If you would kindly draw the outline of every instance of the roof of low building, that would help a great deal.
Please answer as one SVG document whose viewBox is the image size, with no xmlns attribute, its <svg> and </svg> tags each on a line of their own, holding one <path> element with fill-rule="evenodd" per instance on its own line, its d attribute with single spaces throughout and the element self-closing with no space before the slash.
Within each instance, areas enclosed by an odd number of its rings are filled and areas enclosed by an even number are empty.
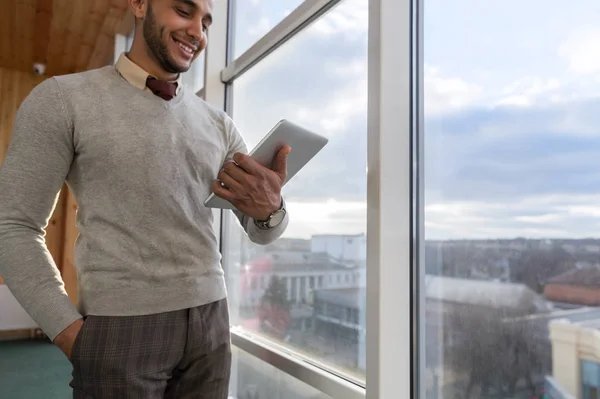
<svg viewBox="0 0 600 399">
<path fill-rule="evenodd" d="M 539 312 L 551 311 L 552 307 L 543 297 L 532 290 L 526 285 L 518 283 L 507 283 L 491 281 L 426 275 L 424 285 L 426 299 L 431 300 L 436 300 L 449 303 L 480 306 L 499 309 L 532 310 Z M 332 288 L 315 290 L 315 300 L 320 300 L 348 306 L 358 306 L 365 288 L 361 287 L 353 288 Z"/>
<path fill-rule="evenodd" d="M 350 307 L 358 307 L 356 308 L 364 307 L 360 305 L 361 298 L 366 292 L 366 288 L 362 287 L 352 287 L 348 288 L 332 288 L 318 289 L 314 291 L 314 297 L 315 301 L 319 301 Z"/>
<path fill-rule="evenodd" d="M 586 268 L 584 269 L 574 269 L 553 277 L 548 280 L 547 284 L 555 284 L 576 286 L 591 287 L 600 289 L 600 269 L 594 268 Z"/>
<path fill-rule="evenodd" d="M 481 280 L 429 275 L 425 277 L 425 286 L 427 298 L 446 302 L 451 302 L 459 304 L 467 304 L 494 308 L 517 309 L 521 309 L 534 307 L 540 311 L 549 310 L 550 306 L 541 295 L 538 294 L 524 284 L 518 283 L 508 283 L 496 281 Z"/>
</svg>

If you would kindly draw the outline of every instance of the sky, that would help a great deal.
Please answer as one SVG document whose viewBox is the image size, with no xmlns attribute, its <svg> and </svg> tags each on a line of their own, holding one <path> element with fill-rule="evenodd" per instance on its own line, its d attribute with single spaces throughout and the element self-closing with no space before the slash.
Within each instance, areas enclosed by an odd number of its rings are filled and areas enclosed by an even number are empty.
<svg viewBox="0 0 600 399">
<path fill-rule="evenodd" d="M 600 143 L 600 36 L 600 2 L 580 0 L 575 5 L 551 0 L 484 2 L 477 0 L 425 0 L 424 30 L 425 172 L 425 239 L 540 237 L 570 238 L 600 236 Z M 288 118 L 330 138 L 329 145 L 283 189 L 292 218 L 285 236 L 309 238 L 313 234 L 350 234 L 366 232 L 367 57 L 367 0 L 345 0 L 241 77 L 234 84 L 233 119 L 251 149 L 280 118 Z M 237 57 L 300 4 L 301 0 L 238 0 L 234 50 Z"/>
</svg>

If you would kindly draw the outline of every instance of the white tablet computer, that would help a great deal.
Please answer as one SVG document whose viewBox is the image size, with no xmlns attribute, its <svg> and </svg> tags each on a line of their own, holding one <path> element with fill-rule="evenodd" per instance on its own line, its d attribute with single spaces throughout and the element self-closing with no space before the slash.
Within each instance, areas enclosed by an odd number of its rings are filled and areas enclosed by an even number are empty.
<svg viewBox="0 0 600 399">
<path fill-rule="evenodd" d="M 287 146 L 291 147 L 291 151 L 288 156 L 287 161 L 287 177 L 284 183 L 285 184 L 302 168 L 328 143 L 328 139 L 285 119 L 278 122 L 271 130 L 256 146 L 249 154 L 253 158 L 263 165 L 270 167 L 279 149 L 283 146 Z M 235 209 L 235 207 L 228 201 L 219 197 L 212 192 L 204 203 L 206 207 L 226 209 Z"/>
</svg>

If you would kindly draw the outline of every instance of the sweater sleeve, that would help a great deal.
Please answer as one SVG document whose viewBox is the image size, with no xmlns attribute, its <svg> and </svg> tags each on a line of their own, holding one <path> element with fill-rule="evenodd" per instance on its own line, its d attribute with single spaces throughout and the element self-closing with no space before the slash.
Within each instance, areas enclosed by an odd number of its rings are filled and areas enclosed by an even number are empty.
<svg viewBox="0 0 600 399">
<path fill-rule="evenodd" d="M 68 297 L 60 274 L 47 247 L 45 240 L 47 225 L 57 202 L 60 190 L 70 169 L 74 154 L 72 125 L 68 117 L 56 78 L 49 78 L 34 88 L 18 109 L 10 142 L 0 170 L 0 273 L 9 289 L 19 303 L 51 340 L 72 323 L 82 317 Z"/>
<path fill-rule="evenodd" d="M 251 241 L 256 244 L 263 245 L 267 245 L 275 241 L 283 235 L 289 223 L 289 212 L 286 212 L 284 219 L 279 225 L 271 229 L 263 229 L 258 227 L 255 223 L 254 219 L 244 214 L 236 209 L 233 212 Z M 225 115 L 225 125 L 229 139 L 229 148 L 226 161 L 232 160 L 235 153 L 238 152 L 248 154 L 248 150 L 243 138 L 236 127 L 234 123 L 228 115 Z M 285 208 L 285 199 L 283 199 L 283 205 Z"/>
</svg>

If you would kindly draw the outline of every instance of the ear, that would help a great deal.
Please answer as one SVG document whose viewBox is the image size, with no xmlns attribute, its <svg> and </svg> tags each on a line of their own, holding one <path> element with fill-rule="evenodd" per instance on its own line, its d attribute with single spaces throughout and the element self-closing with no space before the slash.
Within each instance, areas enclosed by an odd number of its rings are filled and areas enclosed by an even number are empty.
<svg viewBox="0 0 600 399">
<path fill-rule="evenodd" d="M 150 0 L 128 0 L 129 4 L 129 7 L 136 20 L 145 18 L 147 10 L 147 2 Z"/>
</svg>

